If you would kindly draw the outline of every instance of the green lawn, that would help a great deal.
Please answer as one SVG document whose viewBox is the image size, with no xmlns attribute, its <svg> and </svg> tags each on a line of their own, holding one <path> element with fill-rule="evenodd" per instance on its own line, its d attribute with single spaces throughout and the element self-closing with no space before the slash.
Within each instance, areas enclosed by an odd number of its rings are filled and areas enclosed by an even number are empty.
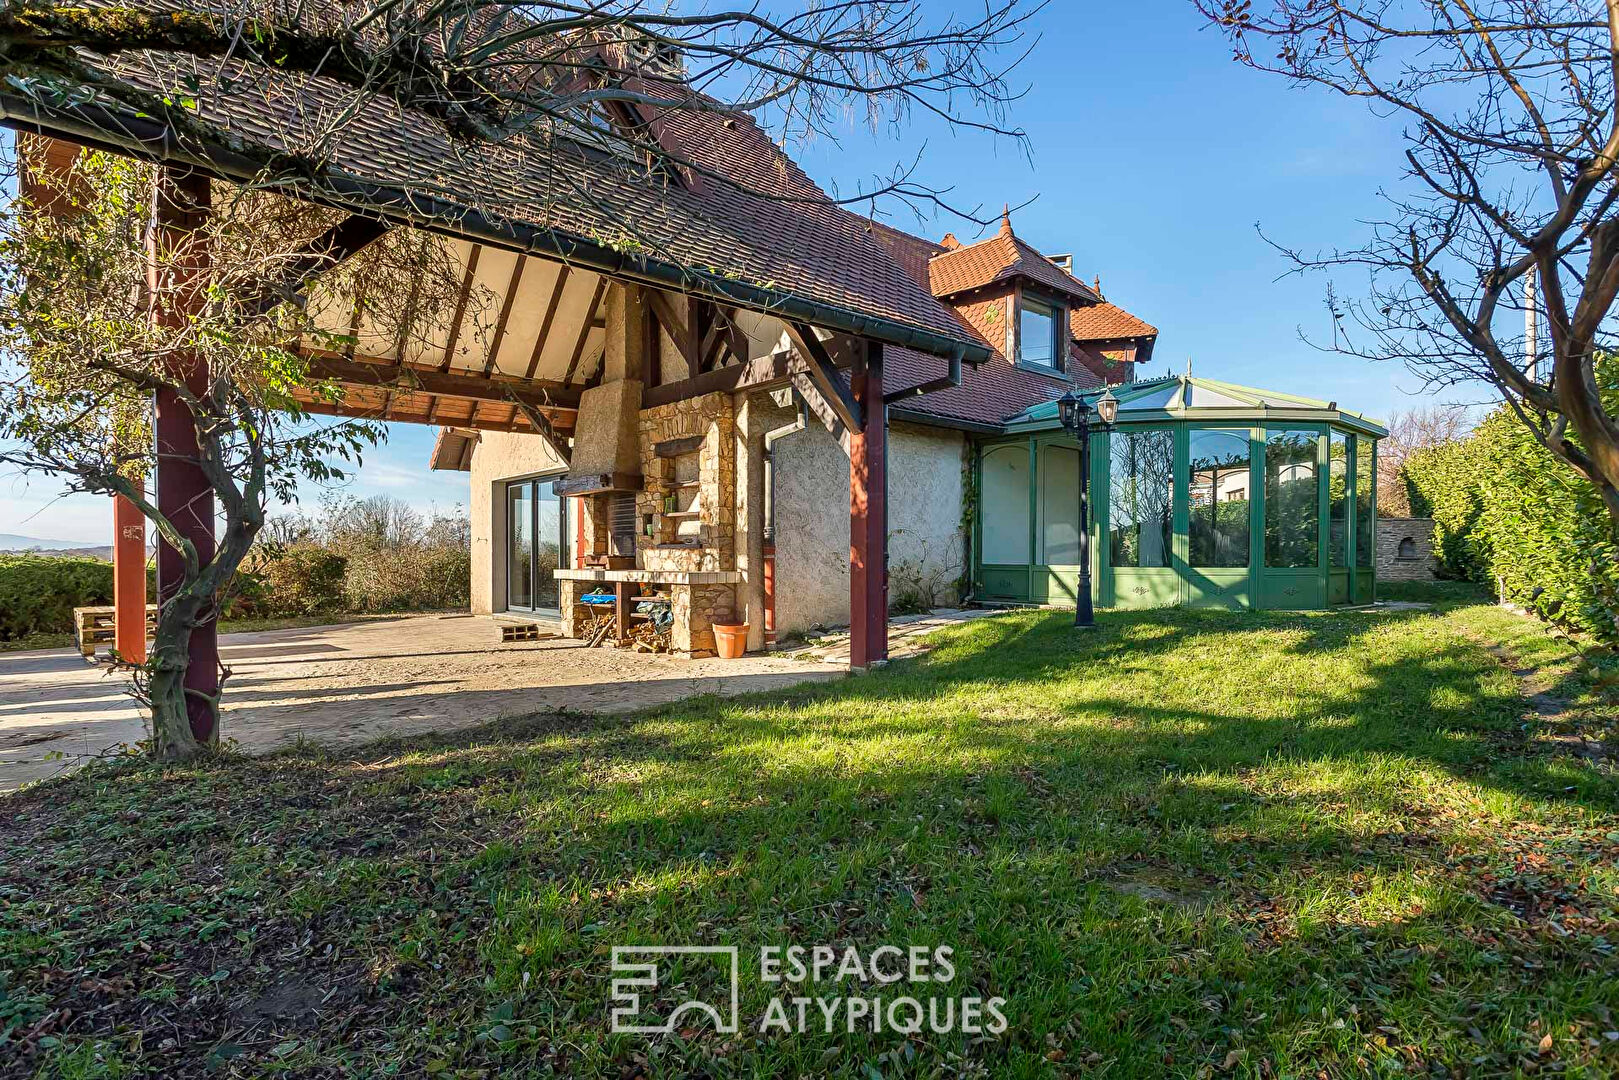
<svg viewBox="0 0 1619 1080">
<path fill-rule="evenodd" d="M 1079 636 L 1062 613 L 1020 613 L 950 629 L 932 654 L 862 678 L 737 700 L 700 699 L 618 720 L 546 717 L 452 739 L 392 745 L 336 760 L 309 753 L 167 770 L 113 764 L 0 801 L 0 1034 L 0 1075 L 776 1077 L 1541 1075 L 1608 1076 L 1619 1071 L 1619 784 L 1611 758 L 1575 755 L 1549 735 L 1612 725 L 1609 676 L 1530 623 L 1448 594 L 1435 612 L 1303 614 L 1104 613 L 1100 632 Z M 1003 1035 L 757 1032 L 776 986 L 759 982 L 760 945 L 951 946 L 956 979 L 927 989 L 821 983 L 801 995 L 1005 997 Z M 633 943 L 741 945 L 741 1034 L 718 1037 L 703 1024 L 661 1039 L 607 1033 L 611 947 Z M 1512 665 L 1571 706 L 1566 718 L 1530 721 Z M 693 963 L 686 987 L 715 996 L 715 971 Z"/>
</svg>

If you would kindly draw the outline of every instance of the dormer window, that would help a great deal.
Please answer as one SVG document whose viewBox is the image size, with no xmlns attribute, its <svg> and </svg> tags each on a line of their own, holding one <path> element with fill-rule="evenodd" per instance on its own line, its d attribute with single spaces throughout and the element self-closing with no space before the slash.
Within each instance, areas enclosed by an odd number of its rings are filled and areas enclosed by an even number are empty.
<svg viewBox="0 0 1619 1080">
<path fill-rule="evenodd" d="M 1024 294 L 1019 307 L 1018 343 L 1018 363 L 1057 372 L 1061 370 L 1060 360 L 1062 353 L 1058 338 L 1060 322 L 1058 309 L 1048 303 Z"/>
</svg>

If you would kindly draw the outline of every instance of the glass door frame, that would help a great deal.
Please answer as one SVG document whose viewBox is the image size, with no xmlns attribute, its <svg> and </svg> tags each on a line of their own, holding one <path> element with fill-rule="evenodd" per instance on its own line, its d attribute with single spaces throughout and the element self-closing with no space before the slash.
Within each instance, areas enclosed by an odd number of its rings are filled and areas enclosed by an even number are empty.
<svg viewBox="0 0 1619 1080">
<path fill-rule="evenodd" d="M 570 503 L 574 500 L 555 495 L 550 486 L 563 473 L 551 472 L 543 475 L 509 479 L 501 482 L 500 492 L 505 514 L 510 514 L 512 488 L 529 487 L 530 570 L 533 599 L 537 601 L 543 592 L 540 564 L 543 537 L 540 527 L 542 504 L 548 496 L 558 508 L 558 568 L 571 566 L 572 544 Z M 511 603 L 514 553 L 512 541 L 512 523 L 508 516 L 501 536 L 504 564 L 504 610 L 527 614 L 560 615 L 560 605 L 520 607 Z M 553 594 L 558 588 L 553 577 L 548 583 Z"/>
</svg>

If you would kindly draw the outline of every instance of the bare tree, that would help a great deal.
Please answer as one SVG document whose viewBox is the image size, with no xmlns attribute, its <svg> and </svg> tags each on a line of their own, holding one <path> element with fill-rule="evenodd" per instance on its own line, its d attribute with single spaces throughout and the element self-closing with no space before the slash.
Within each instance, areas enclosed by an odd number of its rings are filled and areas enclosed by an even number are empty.
<svg viewBox="0 0 1619 1080">
<path fill-rule="evenodd" d="M 268 503 L 292 500 L 298 480 L 332 481 L 382 433 L 369 422 L 317 423 L 292 393 L 301 387 L 334 400 L 338 389 L 310 376 L 307 363 L 285 342 L 329 339 L 299 305 L 261 302 L 264 282 L 277 280 L 286 264 L 307 258 L 308 240 L 338 215 L 320 208 L 249 189 L 213 188 L 204 230 L 178 236 L 150 226 L 154 199 L 172 198 L 155 168 L 103 153 L 82 154 L 65 169 L 50 167 L 37 140 L 19 144 L 31 192 L 0 212 L 0 463 L 56 477 L 68 491 L 122 495 L 132 501 L 184 563 L 179 581 L 167 583 L 149 660 L 133 667 L 136 694 L 151 708 L 154 751 L 164 759 L 185 759 L 200 748 L 194 731 L 217 732 L 218 696 L 186 687 L 193 630 L 213 619 L 222 595 L 264 523 Z M 429 321 L 453 302 L 460 288 L 459 268 L 436 237 L 399 230 L 331 272 L 326 285 L 348 295 L 404 296 L 406 281 L 417 283 L 409 318 Z M 141 484 L 165 449 L 153 439 L 150 403 L 159 394 L 171 395 L 190 415 L 197 462 L 218 503 L 215 550 L 200 550 L 173 515 L 160 509 Z M 401 335 L 415 332 L 401 305 L 376 301 L 367 310 Z M 202 286 L 177 269 L 193 264 L 204 246 L 211 277 Z M 19 170 L 14 159 L 1 163 L 14 179 Z"/>
<path fill-rule="evenodd" d="M 1007 80 L 1033 44 L 1026 24 L 1049 0 L 971 0 L 960 14 L 924 0 L 824 0 L 776 6 L 757 2 L 716 10 L 662 0 L 361 0 L 198 0 L 178 12 L 165 5 L 94 8 L 64 4 L 0 6 L 0 68 L 16 87 L 43 100 L 107 99 L 159 119 L 179 138 L 234 137 L 197 104 L 268 73 L 283 86 L 319 84 L 338 95 L 322 112 L 319 134 L 303 128 L 294 151 L 312 187 L 352 118 L 378 103 L 430 117 L 463 144 L 506 144 L 536 138 L 611 144 L 637 173 L 651 179 L 672 170 L 739 184 L 667 135 L 672 118 L 694 113 L 749 115 L 787 144 L 837 136 L 853 114 L 872 126 L 902 124 L 919 112 L 965 127 L 1023 139 L 1006 112 L 1023 91 Z M 880 196 L 943 205 L 946 191 L 917 182 L 915 159 L 876 176 L 840 201 L 865 202 Z M 769 185 L 755 185 L 752 194 L 781 199 Z M 982 221 L 971 209 L 949 206 L 957 213 Z M 568 197 L 589 199 L 589 191 L 570 190 Z"/>
<path fill-rule="evenodd" d="M 1458 440 L 1467 435 L 1473 426 L 1467 409 L 1460 406 L 1437 405 L 1400 412 L 1390 418 L 1387 437 L 1379 442 L 1377 457 L 1377 502 L 1379 513 L 1395 517 L 1410 516 L 1412 509 L 1403 471 L 1407 462 L 1415 452 Z"/>
<path fill-rule="evenodd" d="M 1612 310 L 1619 287 L 1619 220 L 1614 173 L 1619 137 L 1614 87 L 1619 66 L 1619 0 L 1598 4 L 1556 0 L 1276 0 L 1256 8 L 1251 0 L 1193 0 L 1234 46 L 1234 60 L 1304 87 L 1322 87 L 1365 102 L 1379 114 L 1405 123 L 1405 168 L 1384 193 L 1389 210 L 1363 246 L 1311 255 L 1284 247 L 1299 268 L 1363 268 L 1370 278 L 1365 296 L 1335 312 L 1348 332 L 1333 347 L 1361 356 L 1401 360 L 1435 388 L 1472 381 L 1488 382 L 1548 450 L 1596 484 L 1619 530 L 1619 421 L 1604 401 L 1599 359 L 1612 345 Z M 1530 275 L 1537 279 L 1545 351 L 1526 340 L 1524 298 Z M 1538 365 L 1528 358 L 1538 352 L 1549 360 Z"/>
</svg>

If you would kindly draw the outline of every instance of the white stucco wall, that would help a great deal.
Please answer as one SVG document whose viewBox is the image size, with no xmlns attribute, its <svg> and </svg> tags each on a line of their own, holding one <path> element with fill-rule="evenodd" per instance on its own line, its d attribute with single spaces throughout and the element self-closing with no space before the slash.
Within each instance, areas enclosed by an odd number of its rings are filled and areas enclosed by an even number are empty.
<svg viewBox="0 0 1619 1080">
<path fill-rule="evenodd" d="M 774 477 L 776 563 L 775 568 L 776 629 L 782 637 L 820 626 L 846 625 L 849 618 L 849 462 L 834 438 L 812 419 L 806 430 L 776 443 Z M 939 587 L 938 602 L 951 603 L 957 597 L 956 584 L 963 571 L 964 535 L 962 527 L 965 439 L 959 432 L 894 423 L 889 432 L 890 601 L 921 576 Z M 791 423 L 792 411 L 778 408 L 768 414 L 768 429 Z"/>
<path fill-rule="evenodd" d="M 564 466 L 542 439 L 534 435 L 491 432 L 483 432 L 474 449 L 471 461 L 470 519 L 472 536 L 471 565 L 471 608 L 474 613 L 486 614 L 505 609 L 505 561 L 503 556 L 506 528 L 503 483 L 508 480 L 561 471 Z"/>
</svg>

